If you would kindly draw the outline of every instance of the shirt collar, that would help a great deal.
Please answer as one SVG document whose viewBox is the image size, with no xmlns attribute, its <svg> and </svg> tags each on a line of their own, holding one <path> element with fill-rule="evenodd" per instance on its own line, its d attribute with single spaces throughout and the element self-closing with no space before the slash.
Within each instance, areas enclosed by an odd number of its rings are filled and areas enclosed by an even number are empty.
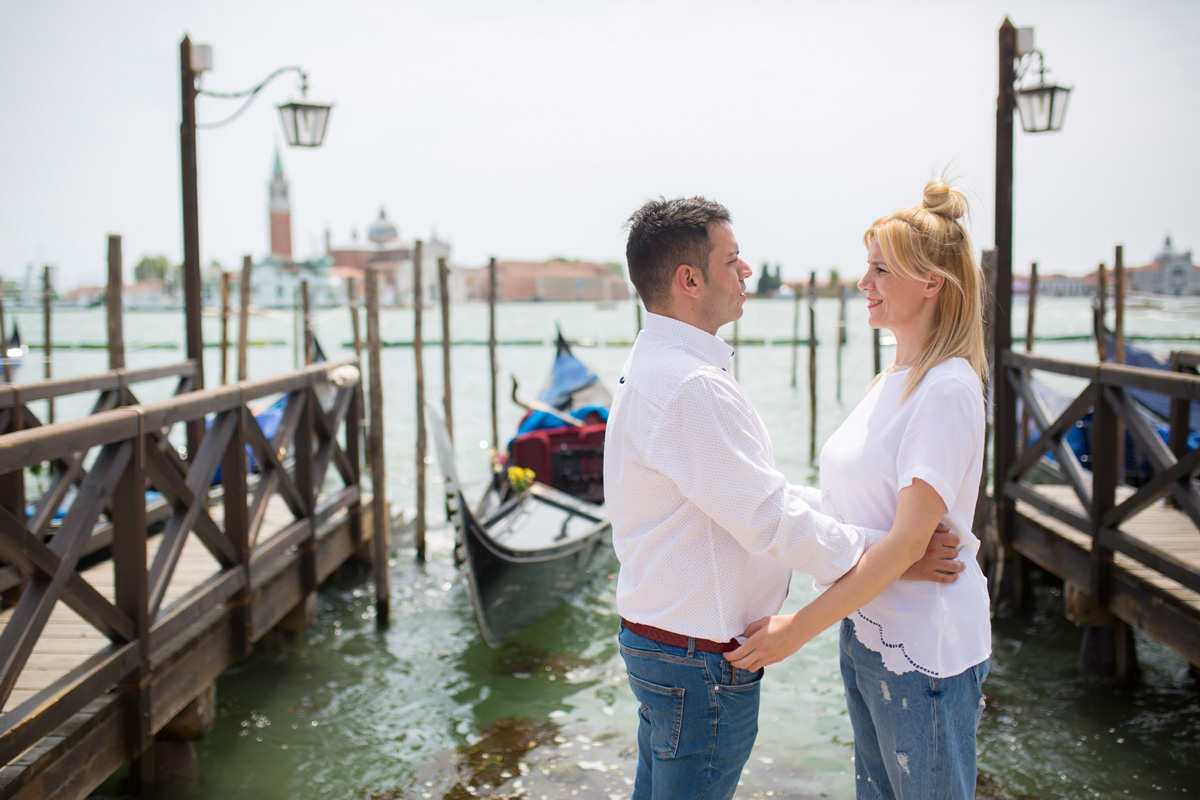
<svg viewBox="0 0 1200 800">
<path fill-rule="evenodd" d="M 646 333 L 664 338 L 682 345 L 706 362 L 723 370 L 729 371 L 734 350 L 723 340 L 689 324 L 673 318 L 648 312 L 644 328 Z"/>
</svg>

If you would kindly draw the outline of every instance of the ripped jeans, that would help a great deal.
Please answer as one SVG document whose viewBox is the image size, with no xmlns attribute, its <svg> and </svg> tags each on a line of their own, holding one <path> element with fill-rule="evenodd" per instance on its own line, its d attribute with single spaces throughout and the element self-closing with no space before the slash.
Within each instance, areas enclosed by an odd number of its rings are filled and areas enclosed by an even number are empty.
<svg viewBox="0 0 1200 800">
<path fill-rule="evenodd" d="M 933 678 L 916 670 L 899 676 L 883 667 L 881 656 L 858 641 L 850 618 L 842 622 L 840 664 L 854 737 L 856 799 L 863 800 L 974 800 L 976 777 L 976 734 L 985 704 L 982 686 L 990 667 L 990 659 L 949 678 Z"/>
</svg>

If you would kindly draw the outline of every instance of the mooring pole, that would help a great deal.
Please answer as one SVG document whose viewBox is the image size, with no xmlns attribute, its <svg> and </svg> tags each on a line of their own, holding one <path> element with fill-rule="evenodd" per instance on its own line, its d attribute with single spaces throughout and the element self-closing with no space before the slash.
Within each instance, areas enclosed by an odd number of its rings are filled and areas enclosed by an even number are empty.
<svg viewBox="0 0 1200 800">
<path fill-rule="evenodd" d="M 415 240 L 413 254 L 413 294 L 414 324 L 413 347 L 415 361 L 416 419 L 416 503 L 415 530 L 416 559 L 419 563 L 425 561 L 426 545 L 426 471 L 425 466 L 426 448 L 425 399 L 425 386 L 423 356 L 423 244 L 421 240 Z"/>
<path fill-rule="evenodd" d="M 449 290 L 449 270 L 446 257 L 442 256 L 438 260 L 438 272 L 441 315 L 442 359 L 443 377 L 443 405 L 446 427 L 452 442 L 454 437 L 452 399 L 450 303 Z"/>
<path fill-rule="evenodd" d="M 367 328 L 368 338 L 370 419 L 367 453 L 372 480 L 372 561 L 378 626 L 387 626 L 389 614 L 390 580 L 389 562 L 390 548 L 390 524 L 387 518 L 386 477 L 383 436 L 384 432 L 382 382 L 381 372 L 378 287 L 379 275 L 377 268 L 368 267 L 366 273 Z"/>
<path fill-rule="evenodd" d="M 792 355 L 791 386 L 793 389 L 797 388 L 798 382 L 798 359 L 799 337 L 800 313 L 800 305 L 801 301 L 799 291 L 794 291 L 794 309 L 793 322 Z"/>
<path fill-rule="evenodd" d="M 51 308 L 53 293 L 51 278 L 51 266 L 45 265 L 43 273 L 43 291 L 44 345 L 44 376 L 48 382 L 52 377 L 52 354 L 53 346 Z M 54 424 L 55 419 L 55 399 L 51 397 L 47 399 L 48 407 L 48 423 Z"/>
<path fill-rule="evenodd" d="M 252 260 L 250 255 L 244 255 L 239 287 L 239 319 L 237 380 L 241 382 L 246 380 L 248 375 L 248 336 L 249 314 L 251 295 L 251 282 Z"/>
<path fill-rule="evenodd" d="M 809 331 L 808 351 L 809 357 L 808 368 L 810 411 L 810 463 L 815 463 L 817 454 L 817 365 L 816 360 L 817 354 L 816 317 L 815 313 L 816 291 L 816 274 L 814 270 L 811 274 L 808 287 Z"/>
<path fill-rule="evenodd" d="M 488 271 L 489 281 L 489 336 L 488 340 L 490 371 L 491 427 L 493 452 L 498 452 L 499 447 L 497 386 L 496 321 L 497 282 L 496 269 L 496 260 L 493 256 L 489 261 Z"/>
<path fill-rule="evenodd" d="M 220 288 L 221 298 L 221 334 L 220 341 L 221 363 L 221 384 L 224 385 L 228 382 L 229 350 L 230 343 L 229 338 L 228 324 L 231 313 L 230 307 L 231 273 L 223 271 L 221 275 L 221 284 Z"/>
<path fill-rule="evenodd" d="M 107 320 L 109 370 L 123 369 L 125 365 L 125 357 L 123 335 L 122 297 L 123 289 L 123 270 L 122 237 L 118 234 L 108 236 L 108 280 L 105 299 Z"/>
<path fill-rule="evenodd" d="M 346 278 L 346 286 L 348 307 L 350 311 L 353 342 L 356 358 L 361 364 L 362 354 L 362 344 L 360 330 L 359 310 L 360 304 L 357 291 L 356 290 L 356 279 L 352 276 Z"/>
<path fill-rule="evenodd" d="M 842 398 L 842 385 L 843 381 L 842 358 L 844 347 L 847 343 L 847 300 L 848 286 L 842 285 L 839 280 L 836 288 L 839 298 L 839 309 L 836 354 L 836 397 L 840 405 Z"/>
<path fill-rule="evenodd" d="M 302 363 L 306 367 L 313 363 L 315 359 L 315 351 L 311 319 L 310 287 L 308 280 L 302 280 L 300 286 L 301 308 L 302 340 L 303 352 Z"/>
</svg>

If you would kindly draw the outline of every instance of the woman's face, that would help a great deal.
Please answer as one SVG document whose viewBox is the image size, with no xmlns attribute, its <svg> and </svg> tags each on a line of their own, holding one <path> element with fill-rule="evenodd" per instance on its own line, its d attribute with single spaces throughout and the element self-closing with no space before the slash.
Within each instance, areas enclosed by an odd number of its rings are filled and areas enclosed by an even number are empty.
<svg viewBox="0 0 1200 800">
<path fill-rule="evenodd" d="M 906 278 L 894 273 L 884 258 L 877 238 L 872 238 L 868 249 L 866 274 L 858 283 L 858 288 L 866 294 L 869 314 L 869 323 L 872 328 L 882 328 L 897 333 L 924 321 L 921 313 L 936 299 L 929 296 L 930 282 Z"/>
</svg>

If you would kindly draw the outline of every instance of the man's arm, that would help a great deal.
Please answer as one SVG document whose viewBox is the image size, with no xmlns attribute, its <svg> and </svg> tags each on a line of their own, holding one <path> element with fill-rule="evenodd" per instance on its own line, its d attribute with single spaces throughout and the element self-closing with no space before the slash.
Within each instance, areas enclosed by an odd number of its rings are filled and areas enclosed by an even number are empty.
<svg viewBox="0 0 1200 800">
<path fill-rule="evenodd" d="M 831 584 L 857 562 L 870 545 L 888 534 L 842 523 L 806 504 L 798 487 L 791 486 L 770 459 L 769 444 L 761 438 L 758 417 L 742 393 L 720 379 L 700 374 L 685 381 L 665 415 L 669 418 L 694 422 L 684 437 L 675 429 L 660 438 L 655 433 L 644 446 L 655 455 L 656 465 L 701 512 L 735 538 L 748 552 L 770 556 L 788 567 L 814 576 L 819 583 Z M 925 535 L 934 530 L 931 522 Z"/>
</svg>

